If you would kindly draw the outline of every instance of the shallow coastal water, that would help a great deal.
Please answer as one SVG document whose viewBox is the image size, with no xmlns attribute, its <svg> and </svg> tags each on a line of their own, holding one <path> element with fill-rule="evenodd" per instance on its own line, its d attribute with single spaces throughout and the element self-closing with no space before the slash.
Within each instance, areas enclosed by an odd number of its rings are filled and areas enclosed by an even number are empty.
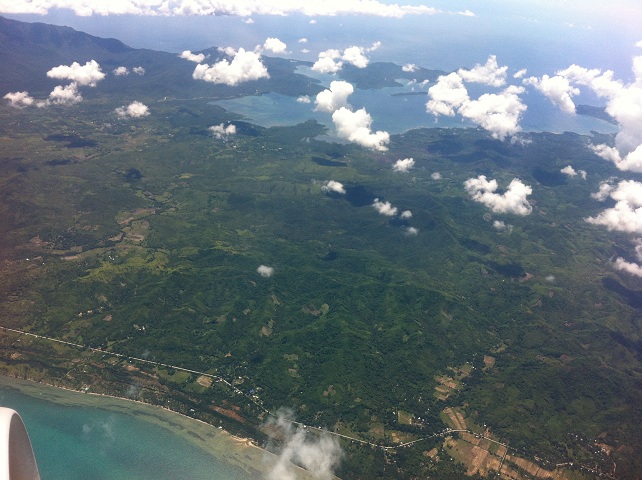
<svg viewBox="0 0 642 480">
<path fill-rule="evenodd" d="M 89 478 L 96 480 L 155 480 L 184 478 L 195 480 L 204 479 L 247 480 L 264 478 L 259 470 L 268 468 L 263 451 L 211 426 L 159 408 L 129 401 L 62 390 L 38 384 L 0 377 L 0 405 L 17 410 L 23 418 L 29 433 L 43 480 L 85 480 Z"/>
</svg>

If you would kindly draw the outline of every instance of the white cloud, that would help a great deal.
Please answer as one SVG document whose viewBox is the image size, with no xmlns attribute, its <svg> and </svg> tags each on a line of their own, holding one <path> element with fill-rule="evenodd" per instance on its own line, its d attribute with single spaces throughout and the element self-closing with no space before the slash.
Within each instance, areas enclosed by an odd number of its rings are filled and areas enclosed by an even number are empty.
<svg viewBox="0 0 642 480">
<path fill-rule="evenodd" d="M 404 210 L 400 215 L 401 218 L 404 219 L 409 219 L 413 216 L 411 211 L 409 210 Z"/>
<path fill-rule="evenodd" d="M 344 185 L 341 183 L 333 180 L 329 180 L 331 181 L 328 181 L 321 187 L 323 191 L 328 192 L 332 192 L 341 194 L 345 194 L 346 192 Z"/>
<path fill-rule="evenodd" d="M 28 93 L 26 90 L 22 92 L 17 92 L 7 93 L 3 98 L 8 100 L 10 105 L 15 108 L 22 108 L 34 105 L 35 101 Z"/>
<path fill-rule="evenodd" d="M 244 23 L 250 25 L 255 23 L 253 19 L 252 18 L 248 18 L 244 20 Z"/>
<path fill-rule="evenodd" d="M 415 64 L 406 64 L 402 66 L 402 71 L 405 72 L 411 72 L 409 73 L 415 72 L 418 68 L 419 67 Z"/>
<path fill-rule="evenodd" d="M 532 188 L 526 185 L 516 178 L 512 180 L 507 189 L 503 194 L 496 193 L 499 185 L 495 179 L 488 181 L 484 175 L 481 175 L 476 178 L 470 178 L 464 182 L 464 187 L 474 201 L 483 204 L 496 213 L 513 213 L 519 215 L 529 215 L 532 211 L 532 207 L 528 201 L 527 197 L 532 193 Z"/>
<path fill-rule="evenodd" d="M 431 178 L 434 180 L 439 180 L 443 177 L 442 176 L 439 172 L 434 172 L 431 174 Z"/>
<path fill-rule="evenodd" d="M 133 72 L 138 75 L 142 75 L 141 76 L 145 74 L 145 68 L 141 66 L 138 66 L 133 68 Z"/>
<path fill-rule="evenodd" d="M 263 49 L 270 51 L 273 53 L 278 54 L 286 53 L 287 49 L 287 45 L 283 42 L 277 38 L 273 37 L 268 37 L 265 41 L 263 45 Z"/>
<path fill-rule="evenodd" d="M 464 117 L 472 120 L 491 133 L 492 137 L 502 140 L 517 133 L 521 130 L 519 123 L 522 113 L 527 109 L 526 105 L 522 103 L 518 94 L 523 93 L 523 88 L 511 85 L 498 94 L 483 94 L 476 100 L 470 100 L 462 104 L 458 111 Z"/>
<path fill-rule="evenodd" d="M 577 175 L 578 174 L 575 170 L 571 165 L 568 165 L 560 170 L 560 172 L 571 177 L 573 177 Z"/>
<path fill-rule="evenodd" d="M 603 72 L 599 69 L 588 69 L 574 64 L 563 70 L 557 71 L 555 77 L 549 77 L 545 75 L 540 79 L 532 77 L 523 82 L 534 86 L 564 110 L 571 113 L 575 112 L 575 106 L 572 100 L 573 95 L 579 94 L 578 86 L 585 86 L 589 88 L 599 96 L 606 98 L 606 106 L 605 111 L 617 121 L 621 128 L 615 138 L 615 148 L 605 145 L 599 145 L 592 147 L 594 152 L 601 157 L 614 163 L 618 169 L 626 171 L 642 172 L 642 107 L 642 56 L 635 56 L 632 62 L 632 70 L 636 79 L 631 83 L 627 84 L 615 79 L 613 71 L 609 70 Z"/>
<path fill-rule="evenodd" d="M 300 50 L 300 52 L 305 54 L 310 53 L 310 50 L 306 48 L 304 48 Z"/>
<path fill-rule="evenodd" d="M 274 268 L 264 265 L 260 265 L 257 269 L 257 273 L 261 276 L 265 278 L 268 278 L 272 276 L 274 272 Z"/>
<path fill-rule="evenodd" d="M 277 431 L 283 445 L 277 456 L 277 460 L 267 474 L 267 480 L 294 480 L 299 478 L 295 465 L 300 465 L 311 473 L 314 478 L 321 480 L 331 480 L 334 476 L 334 471 L 340 464 L 343 454 L 337 438 L 327 434 L 309 436 L 304 428 L 295 429 L 293 423 L 287 417 L 291 416 L 291 412 L 280 411 L 275 418 L 268 419 L 269 431 Z"/>
<path fill-rule="evenodd" d="M 84 66 L 74 61 L 71 66 L 62 65 L 52 68 L 47 72 L 47 76 L 51 78 L 70 80 L 80 86 L 88 86 L 95 87 L 98 81 L 104 79 L 105 75 L 101 70 L 100 65 L 94 60 L 90 60 Z"/>
<path fill-rule="evenodd" d="M 476 15 L 471 10 L 467 9 L 466 10 L 457 12 L 458 16 L 459 15 L 470 17 L 474 17 Z"/>
<path fill-rule="evenodd" d="M 617 270 L 624 271 L 635 276 L 642 277 L 642 266 L 636 263 L 628 262 L 622 258 L 618 256 L 612 266 Z"/>
<path fill-rule="evenodd" d="M 345 107 L 341 107 L 332 114 L 332 119 L 337 131 L 339 137 L 377 151 L 387 151 L 386 145 L 390 140 L 390 136 L 388 132 L 382 131 L 377 131 L 373 134 L 371 130 L 372 118 L 363 108 L 353 112 Z"/>
<path fill-rule="evenodd" d="M 298 39 L 298 43 L 307 43 L 308 41 L 308 39 L 304 37 Z"/>
<path fill-rule="evenodd" d="M 506 223 L 504 221 L 496 220 L 495 220 L 492 225 L 496 230 L 502 231 L 506 229 L 507 227 Z"/>
<path fill-rule="evenodd" d="M 114 75 L 119 76 L 124 76 L 129 74 L 130 73 L 127 67 L 123 66 L 120 66 L 113 70 Z"/>
<path fill-rule="evenodd" d="M 464 81 L 483 84 L 495 87 L 500 87 L 506 84 L 506 73 L 508 68 L 507 66 L 499 67 L 495 55 L 490 55 L 485 65 L 476 64 L 471 70 L 459 69 L 457 73 Z"/>
<path fill-rule="evenodd" d="M 626 272 L 635 276 L 642 277 L 642 266 L 637 263 L 629 262 L 619 256 L 613 263 L 613 267 L 618 270 Z M 638 262 L 642 262 L 642 239 L 637 239 L 635 249 L 637 260 Z"/>
<path fill-rule="evenodd" d="M 462 78 L 454 72 L 447 75 L 439 77 L 437 83 L 431 87 L 428 91 L 430 98 L 426 105 L 427 111 L 435 115 L 439 115 L 454 116 L 457 109 L 466 102 L 470 101 L 467 90 L 463 83 Z"/>
<path fill-rule="evenodd" d="M 591 194 L 591 197 L 599 201 L 605 201 L 609 197 L 611 192 L 614 190 L 614 186 L 607 182 L 602 182 L 599 187 L 599 191 Z"/>
<path fill-rule="evenodd" d="M 314 72 L 315 71 L 322 73 L 335 73 L 341 69 L 343 65 L 342 62 L 337 60 L 341 57 L 341 51 L 334 49 L 329 49 L 322 52 L 318 54 L 318 59 L 311 68 Z"/>
<path fill-rule="evenodd" d="M 27 13 L 45 15 L 53 8 L 70 8 L 77 16 L 110 15 L 188 16 L 238 16 L 247 18 L 253 15 L 274 15 L 279 16 L 295 14 L 311 16 L 361 15 L 400 18 L 406 15 L 431 15 L 439 13 L 437 9 L 423 5 L 403 5 L 383 3 L 377 0 L 347 0 L 328 2 L 285 2 L 281 0 L 258 0 L 250 2 L 234 0 L 182 0 L 146 1 L 136 0 L 107 2 L 94 0 L 40 0 L 36 2 L 29 0 L 13 0 L 3 2 L 0 11 L 7 14 Z M 317 23 L 313 18 L 309 23 Z"/>
<path fill-rule="evenodd" d="M 81 102 L 83 99 L 79 92 L 78 93 L 77 84 L 74 82 L 66 86 L 56 86 L 49 96 L 48 103 L 59 105 L 72 105 Z"/>
<path fill-rule="evenodd" d="M 613 187 L 604 182 L 600 187 L 600 192 L 591 196 L 599 200 L 605 199 L 607 195 L 617 202 L 614 207 L 604 210 L 595 217 L 589 217 L 585 219 L 588 223 L 605 226 L 609 230 L 619 231 L 642 234 L 642 183 L 631 180 L 625 180 L 618 183 L 617 187 Z"/>
<path fill-rule="evenodd" d="M 411 236 L 417 235 L 418 233 L 418 229 L 415 227 L 410 226 L 406 228 L 406 235 Z"/>
<path fill-rule="evenodd" d="M 574 114 L 576 110 L 572 97 L 580 93 L 579 88 L 572 86 L 568 78 L 559 75 L 551 77 L 544 75 L 541 78 L 531 77 L 524 79 L 523 83 L 534 87 L 549 99 L 554 104 L 567 113 Z"/>
<path fill-rule="evenodd" d="M 352 46 L 345 49 L 341 58 L 342 60 L 351 64 L 358 68 L 362 69 L 368 66 L 369 60 L 364 54 L 365 50 L 364 47 Z"/>
<path fill-rule="evenodd" d="M 527 72 L 527 70 L 528 69 L 524 68 L 519 70 L 513 75 L 513 78 L 518 79 L 523 78 Z"/>
<path fill-rule="evenodd" d="M 227 140 L 230 135 L 236 134 L 236 127 L 233 123 L 226 126 L 222 123 L 221 124 L 209 127 L 208 129 L 212 134 L 215 138 Z"/>
<path fill-rule="evenodd" d="M 641 40 L 637 42 L 636 42 L 635 46 L 639 48 L 642 48 L 642 40 Z"/>
<path fill-rule="evenodd" d="M 347 99 L 354 91 L 353 87 L 350 83 L 343 81 L 332 81 L 330 84 L 330 88 L 322 91 L 317 94 L 315 102 L 316 104 L 315 110 L 317 111 L 334 112 L 340 108 L 348 106 Z"/>
<path fill-rule="evenodd" d="M 393 166 L 393 170 L 397 172 L 408 172 L 410 169 L 414 167 L 415 163 L 414 159 L 412 158 L 404 158 L 406 159 L 401 159 L 397 160 Z"/>
<path fill-rule="evenodd" d="M 317 20 L 315 19 L 311 19 L 309 22 L 309 24 L 313 25 L 317 23 Z"/>
<path fill-rule="evenodd" d="M 523 87 L 509 85 L 502 91 L 498 93 L 484 93 L 476 100 L 470 98 L 464 81 L 484 84 L 496 87 L 505 85 L 507 67 L 499 67 L 495 56 L 491 54 L 485 65 L 477 65 L 471 70 L 462 69 L 439 77 L 437 83 L 428 90 L 430 99 L 426 105 L 426 111 L 436 116 L 441 115 L 453 116 L 457 113 L 471 120 L 490 132 L 493 137 L 502 140 L 521 131 L 519 124 L 522 114 L 527 108 L 518 95 L 524 92 Z"/>
<path fill-rule="evenodd" d="M 310 69 L 322 73 L 337 73 L 343 66 L 344 62 L 350 63 L 358 68 L 365 68 L 369 63 L 369 58 L 365 56 L 365 52 L 369 51 L 373 51 L 377 49 L 381 46 L 381 42 L 374 42 L 371 47 L 367 48 L 356 46 L 348 47 L 342 51 L 335 49 L 330 49 L 320 52 L 317 60 Z"/>
<path fill-rule="evenodd" d="M 150 115 L 150 113 L 147 106 L 142 103 L 138 101 L 134 101 L 126 107 L 124 106 L 118 108 L 114 111 L 121 117 L 139 118 Z"/>
<path fill-rule="evenodd" d="M 202 53 L 198 54 L 194 54 L 189 50 L 184 50 L 179 56 L 179 57 L 198 64 L 202 63 L 205 59 L 206 55 Z"/>
<path fill-rule="evenodd" d="M 309 96 L 307 95 L 302 95 L 304 96 L 300 96 L 295 100 L 299 103 L 303 103 L 307 104 L 311 103 L 311 100 Z"/>
<path fill-rule="evenodd" d="M 251 51 L 246 51 L 241 47 L 233 57 L 231 62 L 225 59 L 218 62 L 213 65 L 203 64 L 197 65 L 192 75 L 194 79 L 203 80 L 207 82 L 220 83 L 232 86 L 236 85 L 240 83 L 269 77 L 267 69 L 261 61 L 260 55 Z"/>
<path fill-rule="evenodd" d="M 390 202 L 385 202 L 381 201 L 376 197 L 372 205 L 377 211 L 378 213 L 382 215 L 391 217 L 397 215 L 398 209 L 392 206 Z"/>
</svg>

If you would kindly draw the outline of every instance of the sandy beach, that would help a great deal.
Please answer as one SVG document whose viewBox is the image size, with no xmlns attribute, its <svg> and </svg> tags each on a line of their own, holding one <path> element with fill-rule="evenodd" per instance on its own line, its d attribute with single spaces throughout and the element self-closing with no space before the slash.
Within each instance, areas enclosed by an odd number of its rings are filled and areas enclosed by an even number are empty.
<svg viewBox="0 0 642 480">
<path fill-rule="evenodd" d="M 98 408 L 134 416 L 139 420 L 151 423 L 171 431 L 220 460 L 246 471 L 248 479 L 264 479 L 276 461 L 276 456 L 253 444 L 250 439 L 235 436 L 221 429 L 162 407 L 147 404 L 137 401 L 106 395 L 86 393 L 10 377 L 0 376 L 0 387 L 15 389 L 26 395 L 62 405 Z M 301 480 L 312 479 L 312 475 L 299 468 L 293 468 Z"/>
</svg>

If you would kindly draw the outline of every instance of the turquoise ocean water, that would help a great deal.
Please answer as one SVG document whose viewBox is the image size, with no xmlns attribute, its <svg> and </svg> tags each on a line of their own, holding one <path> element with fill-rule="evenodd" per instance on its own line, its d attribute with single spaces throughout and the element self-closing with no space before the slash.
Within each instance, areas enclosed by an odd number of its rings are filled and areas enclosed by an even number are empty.
<svg viewBox="0 0 642 480">
<path fill-rule="evenodd" d="M 174 480 L 179 479 L 202 480 L 241 480 L 261 478 L 258 473 L 251 473 L 217 458 L 213 452 L 209 452 L 176 433 L 177 429 L 185 432 L 185 422 L 190 420 L 180 418 L 180 427 L 170 419 L 173 414 L 132 402 L 120 401 L 122 405 L 118 412 L 90 406 L 65 404 L 74 393 L 60 391 L 51 387 L 40 386 L 26 394 L 9 386 L 12 380 L 0 382 L 0 405 L 18 410 L 28 430 L 43 480 Z M 225 435 L 211 426 L 212 435 Z M 112 399 L 103 399 L 109 403 L 114 404 L 119 402 Z M 202 432 L 203 426 L 199 424 L 196 430 Z M 192 431 L 191 435 L 203 435 Z M 153 417 L 154 423 L 146 420 Z"/>
</svg>

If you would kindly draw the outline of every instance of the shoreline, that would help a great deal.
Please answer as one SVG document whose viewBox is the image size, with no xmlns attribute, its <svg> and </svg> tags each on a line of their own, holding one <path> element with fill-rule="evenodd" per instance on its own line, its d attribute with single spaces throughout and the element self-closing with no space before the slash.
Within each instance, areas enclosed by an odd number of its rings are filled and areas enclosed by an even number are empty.
<svg viewBox="0 0 642 480">
<path fill-rule="evenodd" d="M 14 388 L 24 395 L 63 405 L 96 408 L 131 415 L 142 421 L 160 426 L 185 439 L 216 459 L 240 469 L 255 478 L 264 478 L 276 462 L 276 455 L 259 446 L 250 438 L 236 436 L 222 428 L 165 407 L 137 400 L 106 394 L 79 391 L 66 387 L 54 385 L 41 381 L 30 380 L 6 375 L 0 375 L 0 387 Z M 300 479 L 312 478 L 308 472 L 299 468 L 295 468 Z M 148 412 L 128 409 L 126 404 L 133 405 Z M 113 400 L 112 404 L 102 401 L 106 399 Z M 56 392 L 65 393 L 57 396 Z"/>
</svg>

